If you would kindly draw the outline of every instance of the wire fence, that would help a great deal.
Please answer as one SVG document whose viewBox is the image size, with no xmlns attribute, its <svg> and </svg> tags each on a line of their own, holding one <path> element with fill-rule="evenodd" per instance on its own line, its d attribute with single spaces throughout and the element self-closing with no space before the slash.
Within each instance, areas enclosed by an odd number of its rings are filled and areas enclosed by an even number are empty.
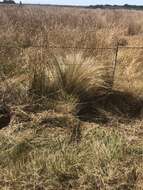
<svg viewBox="0 0 143 190">
<path fill-rule="evenodd" d="M 99 64 L 107 64 L 107 69 L 110 68 L 109 73 L 110 71 L 111 82 L 112 80 L 111 86 L 106 93 L 106 94 L 111 93 L 114 89 L 114 85 L 116 85 L 116 81 L 118 81 L 119 79 L 121 84 L 122 77 L 121 75 L 121 80 L 120 80 L 120 76 L 118 79 L 118 70 L 120 70 L 120 66 L 122 65 L 122 67 L 124 63 L 125 62 L 121 63 L 120 58 L 120 51 L 131 50 L 135 51 L 143 50 L 143 46 L 120 46 L 118 43 L 116 46 L 110 47 L 80 47 L 66 46 L 46 45 L 48 46 L 42 45 L 34 45 L 30 46 L 20 45 L 19 46 L 15 45 L 0 45 L 0 78 L 2 79 L 6 86 L 10 86 L 9 82 L 9 81 L 5 80 L 5 77 L 2 72 L 3 72 L 3 67 L 1 70 L 1 66 L 2 64 L 5 68 L 6 72 L 10 72 L 7 70 L 10 70 L 14 68 L 15 69 L 19 72 L 19 68 L 24 66 L 26 62 L 25 60 L 25 56 L 31 57 L 29 60 L 30 63 L 33 62 L 37 65 L 43 63 L 44 60 L 43 60 L 37 56 L 37 52 L 42 50 L 46 56 L 44 59 L 47 59 L 49 55 L 49 50 L 53 50 L 57 49 L 60 53 L 59 49 L 61 49 L 66 52 L 68 52 L 65 50 L 71 50 L 75 52 L 84 51 L 84 52 L 89 51 L 91 51 L 91 55 L 90 53 L 89 56 L 94 56 L 96 61 L 97 59 Z M 80 106 L 85 106 L 89 104 L 92 105 L 96 105 L 93 103 L 97 103 L 96 100 L 87 101 L 86 99 L 86 101 L 76 103 Z M 104 100 L 105 94 L 104 94 L 99 97 L 98 96 L 98 101 L 103 98 Z M 127 83 L 130 82 L 128 78 L 128 76 L 124 76 L 125 79 Z M 13 92 L 11 88 L 13 87 L 10 87 L 12 94 Z M 56 77 L 56 75 L 51 77 L 52 78 Z M 84 119 L 86 119 L 86 117 L 84 114 Z M 4 96 L 6 95 L 1 94 Z M 28 51 L 31 50 L 33 51 Z M 17 63 L 19 64 L 14 64 Z M 86 66 L 85 69 L 86 71 Z"/>
<path fill-rule="evenodd" d="M 36 57 L 36 54 L 38 50 L 44 50 L 47 55 L 49 50 L 61 50 L 66 51 L 70 50 L 73 52 L 83 51 L 84 53 L 89 51 L 92 56 L 92 57 L 96 57 L 96 59 L 100 61 L 98 62 L 102 64 L 105 62 L 107 63 L 108 61 L 108 65 L 110 68 L 112 67 L 111 75 L 113 83 L 112 86 L 114 85 L 115 77 L 116 73 L 116 69 L 118 65 L 118 60 L 119 52 L 123 50 L 123 51 L 128 50 L 143 50 L 143 46 L 122 46 L 117 43 L 115 46 L 109 47 L 90 47 L 70 46 L 50 45 L 51 44 L 43 45 L 35 45 L 37 44 L 29 45 L 24 44 L 16 45 L 10 45 L 6 44 L 0 45 L 0 67 L 1 69 L 1 65 L 7 63 L 7 62 L 12 65 L 13 64 L 15 60 L 13 61 L 12 61 L 14 56 L 16 60 L 16 62 L 23 62 L 23 51 L 31 49 L 33 50 L 31 51 L 36 53 L 31 55 L 33 61 L 33 58 L 36 63 L 36 58 L 38 62 L 39 57 Z M 28 51 L 29 55 L 31 54 Z M 8 70 L 8 69 L 9 68 L 5 69 Z M 25 54 L 27 53 L 26 51 Z"/>
<path fill-rule="evenodd" d="M 106 53 L 101 51 L 106 51 L 110 50 L 113 51 L 114 56 L 115 58 L 113 62 L 114 62 L 114 66 L 118 65 L 117 64 L 118 56 L 119 51 L 122 50 L 126 49 L 129 50 L 127 49 L 142 50 L 143 48 L 143 46 L 122 46 L 117 43 L 117 45 L 116 46 L 108 47 L 89 47 L 71 46 L 49 45 L 50 44 L 44 45 L 28 45 L 24 44 L 16 45 L 0 45 L 0 57 L 1 55 L 3 50 L 6 49 L 4 50 L 11 49 L 16 49 L 21 51 L 27 49 L 32 49 L 30 48 L 35 49 L 33 48 L 42 49 L 56 49 L 71 50 L 80 51 L 80 50 L 84 51 L 89 50 L 94 51 L 92 55 L 94 56 L 95 51 L 99 53 L 99 51 L 101 56 Z M 35 51 L 37 51 L 36 49 Z M 8 54 L 7 56 L 9 56 Z"/>
<path fill-rule="evenodd" d="M 122 46 L 117 44 L 116 46 L 108 47 L 83 47 L 77 46 L 79 47 L 75 46 L 64 46 L 50 45 L 46 44 L 48 45 L 28 45 L 23 44 L 19 45 L 0 45 L 0 48 L 13 48 L 20 49 L 33 48 L 37 48 L 52 49 L 71 49 L 86 50 L 113 50 L 117 49 L 118 46 L 118 49 L 143 49 L 143 46 Z"/>
</svg>

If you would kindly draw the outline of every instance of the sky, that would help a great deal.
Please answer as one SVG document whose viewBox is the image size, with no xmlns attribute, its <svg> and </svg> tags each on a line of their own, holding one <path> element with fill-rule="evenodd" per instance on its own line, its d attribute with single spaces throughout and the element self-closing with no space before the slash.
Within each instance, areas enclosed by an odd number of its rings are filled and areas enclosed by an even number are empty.
<svg viewBox="0 0 143 190">
<path fill-rule="evenodd" d="M 59 4 L 74 5 L 89 5 L 104 4 L 114 4 L 125 5 L 123 4 L 143 5 L 143 0 L 21 0 L 24 3 L 33 3 L 38 4 L 36 3 L 41 4 Z M 15 0 L 15 2 L 19 2 L 20 0 Z"/>
</svg>

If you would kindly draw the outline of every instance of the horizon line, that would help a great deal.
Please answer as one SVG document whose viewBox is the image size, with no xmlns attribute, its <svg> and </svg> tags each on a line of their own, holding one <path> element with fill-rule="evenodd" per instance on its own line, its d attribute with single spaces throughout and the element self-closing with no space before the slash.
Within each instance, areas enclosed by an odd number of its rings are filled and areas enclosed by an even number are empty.
<svg viewBox="0 0 143 190">
<path fill-rule="evenodd" d="M 76 4 L 56 4 L 52 3 L 48 4 L 49 3 L 45 4 L 47 3 L 23 3 L 21 0 L 22 5 L 40 5 L 55 6 L 70 6 L 79 7 L 83 7 L 98 6 L 121 6 L 125 7 L 128 6 L 143 6 L 143 3 L 142 5 L 140 4 L 126 4 L 128 3 L 122 4 L 96 4 L 82 5 L 78 4 L 80 5 Z M 13 1 L 16 2 L 14 4 L 8 3 L 6 3 L 2 1 L 0 1 L 0 4 L 9 5 L 19 5 L 20 3 L 20 1 L 18 2 Z"/>
</svg>

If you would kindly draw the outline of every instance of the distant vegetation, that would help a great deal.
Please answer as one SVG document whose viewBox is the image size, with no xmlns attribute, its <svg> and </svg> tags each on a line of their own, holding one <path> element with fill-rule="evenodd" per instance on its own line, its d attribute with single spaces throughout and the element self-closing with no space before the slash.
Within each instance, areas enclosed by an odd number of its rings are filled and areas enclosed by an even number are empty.
<svg viewBox="0 0 143 190">
<path fill-rule="evenodd" d="M 83 6 L 67 5 L 56 5 L 57 7 L 72 7 L 83 8 L 98 9 L 121 9 L 136 10 L 143 10 L 143 5 L 131 5 L 127 4 L 121 5 L 112 5 L 108 4 L 104 5 L 100 4 L 102 5 L 95 5 Z M 0 4 L 16 4 L 14 0 L 3 0 L 3 2 L 0 2 Z M 39 5 L 45 6 L 43 5 L 51 6 L 55 6 L 55 5 L 49 4 L 38 4 Z M 22 3 L 20 0 L 20 4 L 22 4 Z M 37 4 L 33 4 L 33 5 L 37 5 Z"/>
<path fill-rule="evenodd" d="M 99 8 L 104 9 L 130 9 L 143 10 L 143 5 L 127 5 L 129 4 L 121 5 L 110 5 L 106 4 L 108 5 L 91 5 L 87 8 L 91 8 L 95 9 Z"/>
<path fill-rule="evenodd" d="M 15 1 L 11 0 L 3 0 L 3 2 L 0 2 L 2 4 L 15 4 Z"/>
</svg>

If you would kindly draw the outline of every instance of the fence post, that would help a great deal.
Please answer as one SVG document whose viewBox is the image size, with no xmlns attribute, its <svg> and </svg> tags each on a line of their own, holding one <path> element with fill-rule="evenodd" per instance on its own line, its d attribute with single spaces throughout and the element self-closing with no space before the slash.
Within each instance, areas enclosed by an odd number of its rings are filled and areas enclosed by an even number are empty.
<svg viewBox="0 0 143 190">
<path fill-rule="evenodd" d="M 115 74 L 117 65 L 118 53 L 119 49 L 119 45 L 117 42 L 115 50 L 115 55 L 113 63 L 113 67 L 112 80 L 112 86 L 111 87 L 113 88 L 115 78 Z"/>
</svg>

